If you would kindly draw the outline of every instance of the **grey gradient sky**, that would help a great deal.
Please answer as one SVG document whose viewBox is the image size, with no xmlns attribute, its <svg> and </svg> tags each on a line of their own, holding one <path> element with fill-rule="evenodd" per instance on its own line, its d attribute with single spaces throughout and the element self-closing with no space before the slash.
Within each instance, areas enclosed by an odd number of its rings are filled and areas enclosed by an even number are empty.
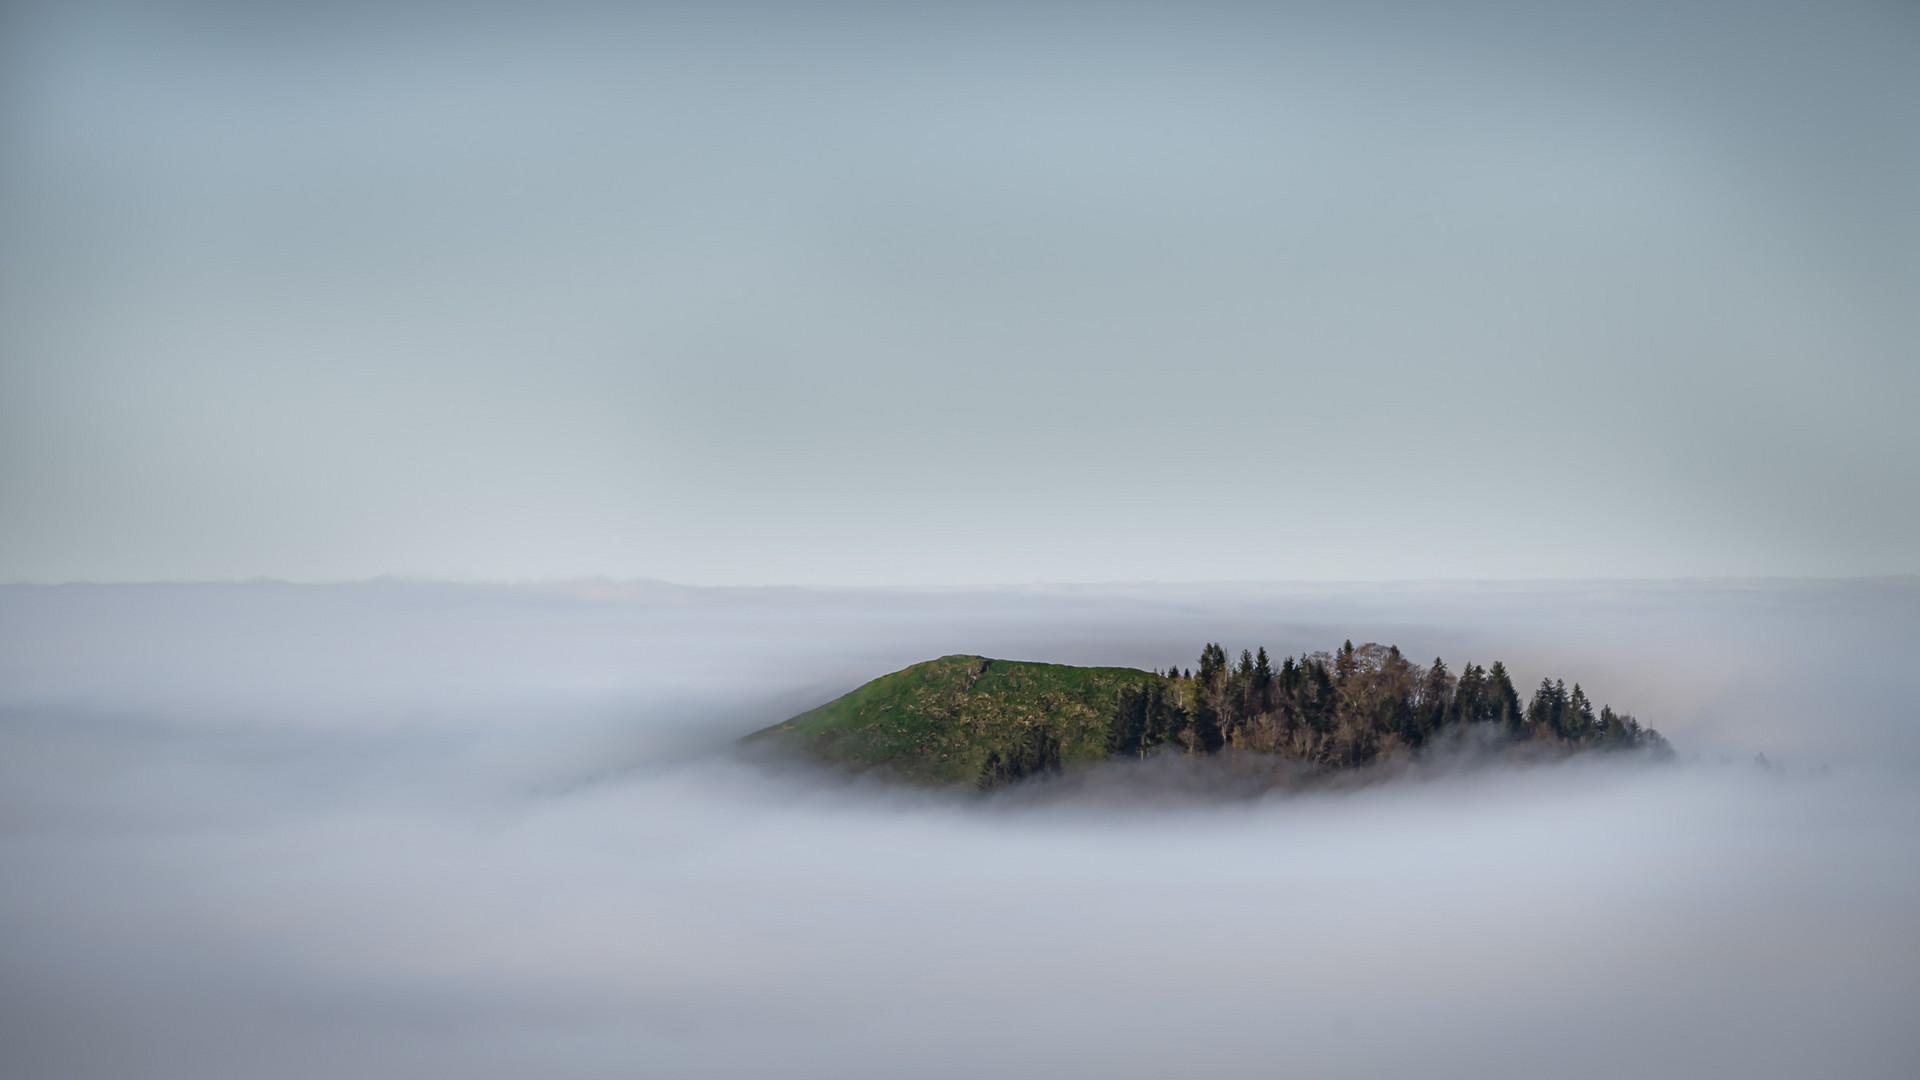
<svg viewBox="0 0 1920 1080">
<path fill-rule="evenodd" d="M 0 18 L 0 580 L 644 576 L 705 583 L 951 583 L 1040 580 L 1889 574 L 1920 566 L 1920 12 L 1907 3 L 1814 4 L 1118 5 L 465 6 L 10 3 Z"/>
</svg>

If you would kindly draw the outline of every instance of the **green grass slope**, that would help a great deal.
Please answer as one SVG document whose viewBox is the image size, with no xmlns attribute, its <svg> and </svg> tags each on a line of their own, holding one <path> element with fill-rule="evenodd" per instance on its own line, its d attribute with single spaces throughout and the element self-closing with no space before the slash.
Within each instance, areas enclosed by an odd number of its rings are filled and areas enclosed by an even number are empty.
<svg viewBox="0 0 1920 1080">
<path fill-rule="evenodd" d="M 784 740 L 828 761 L 888 768 L 906 778 L 927 783 L 974 783 L 990 753 L 1008 754 L 1022 736 L 1041 725 L 1060 741 L 1062 764 L 1103 758 L 1107 728 L 1117 695 L 1123 687 L 1145 685 L 1155 677 L 1148 672 L 1126 668 L 1090 668 L 955 655 L 920 663 L 874 680 L 829 703 L 751 735 L 749 740 Z"/>
</svg>

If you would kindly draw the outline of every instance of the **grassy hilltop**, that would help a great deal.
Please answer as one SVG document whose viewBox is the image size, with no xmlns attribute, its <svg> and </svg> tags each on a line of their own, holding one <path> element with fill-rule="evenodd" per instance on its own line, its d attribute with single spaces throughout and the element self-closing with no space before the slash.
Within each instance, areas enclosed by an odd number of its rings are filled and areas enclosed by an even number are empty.
<svg viewBox="0 0 1920 1080">
<path fill-rule="evenodd" d="M 754 739 L 782 737 L 829 761 L 886 767 L 908 779 L 932 783 L 972 783 L 993 773 L 995 761 L 1013 762 L 1036 757 L 1051 765 L 1096 760 L 1107 755 L 1109 722 L 1122 689 L 1141 689 L 1157 679 L 1152 673 L 1128 668 L 1071 666 L 954 655 L 916 664 L 874 680 L 833 701 L 750 736 Z"/>
</svg>

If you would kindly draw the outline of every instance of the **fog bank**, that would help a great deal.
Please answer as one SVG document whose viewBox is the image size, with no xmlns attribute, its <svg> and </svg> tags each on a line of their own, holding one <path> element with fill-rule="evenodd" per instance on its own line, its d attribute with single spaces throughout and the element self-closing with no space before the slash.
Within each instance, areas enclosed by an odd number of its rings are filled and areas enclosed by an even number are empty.
<svg viewBox="0 0 1920 1080">
<path fill-rule="evenodd" d="M 1909 659 L 1920 639 L 1920 589 L 1899 581 L 1839 584 L 1238 586 L 916 592 L 683 589 L 643 584 L 518 589 L 416 585 L 0 589 L 0 1060 L 8 1076 L 1276 1076 L 1904 1076 L 1919 1059 L 1920 804 Z M 1077 662 L 1187 664 L 1205 639 L 1293 653 L 1346 639 L 1394 641 L 1415 657 L 1507 662 L 1523 683 L 1558 674 L 1667 732 L 1681 760 L 1665 767 L 1602 759 L 1515 768 L 1437 769 L 1352 789 L 1204 801 L 1147 772 L 1049 797 L 916 792 L 730 753 L 735 737 L 910 661 L 955 651 Z"/>
</svg>

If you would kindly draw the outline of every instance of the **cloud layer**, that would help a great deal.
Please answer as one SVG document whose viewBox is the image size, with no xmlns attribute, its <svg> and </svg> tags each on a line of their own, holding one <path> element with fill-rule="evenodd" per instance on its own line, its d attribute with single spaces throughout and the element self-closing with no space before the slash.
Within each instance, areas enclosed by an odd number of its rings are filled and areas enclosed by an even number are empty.
<svg viewBox="0 0 1920 1080">
<path fill-rule="evenodd" d="M 1909 917 L 1920 897 L 1920 792 L 1909 750 L 1911 688 L 1861 658 L 1912 647 L 1920 605 L 1908 586 L 994 591 L 931 593 L 713 592 L 642 586 L 537 591 L 407 586 L 5 590 L 0 738 L 0 1047 L 10 1076 L 477 1075 L 829 1076 L 986 1075 L 1887 1076 L 1920 1059 L 1909 1018 L 1920 997 L 1920 943 Z M 1352 790 L 1229 801 L 1114 797 L 1113 790 L 976 800 L 779 767 L 724 750 L 733 736 L 905 660 L 950 650 L 1164 664 L 1194 651 L 1207 622 L 1231 643 L 1375 635 L 1579 677 L 1673 734 L 1683 762 L 1666 767 L 1588 760 L 1530 769 L 1439 770 Z M 1760 709 L 1769 687 L 1846 686 L 1833 712 L 1808 691 Z M 1677 654 L 1644 637 L 1654 625 L 1695 644 Z"/>
</svg>

